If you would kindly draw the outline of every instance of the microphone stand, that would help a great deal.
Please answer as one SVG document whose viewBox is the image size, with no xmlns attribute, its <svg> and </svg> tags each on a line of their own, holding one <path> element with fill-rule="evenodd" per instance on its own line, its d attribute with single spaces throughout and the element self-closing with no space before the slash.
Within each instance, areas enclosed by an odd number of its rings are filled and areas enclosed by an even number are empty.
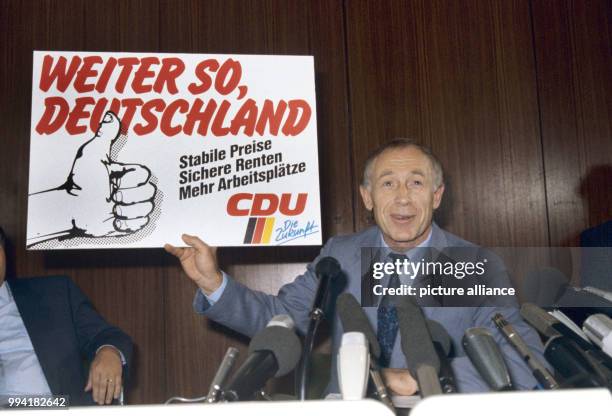
<svg viewBox="0 0 612 416">
<path fill-rule="evenodd" d="M 302 401 L 306 400 L 306 392 L 310 363 L 311 353 L 314 347 L 315 335 L 319 325 L 324 315 L 322 308 L 314 308 L 310 314 L 310 320 L 305 339 L 302 356 L 296 375 L 296 390 L 298 395 L 298 399 Z"/>
<path fill-rule="evenodd" d="M 324 310 L 330 290 L 331 280 L 339 274 L 341 269 L 337 260 L 331 257 L 324 257 L 317 265 L 315 271 L 316 275 L 319 279 L 318 285 L 309 315 L 310 319 L 306 334 L 302 356 L 296 375 L 296 390 L 299 400 L 304 401 L 306 397 L 307 384 L 310 366 L 310 355 L 314 345 L 315 335 L 319 325 L 324 315 Z"/>
</svg>

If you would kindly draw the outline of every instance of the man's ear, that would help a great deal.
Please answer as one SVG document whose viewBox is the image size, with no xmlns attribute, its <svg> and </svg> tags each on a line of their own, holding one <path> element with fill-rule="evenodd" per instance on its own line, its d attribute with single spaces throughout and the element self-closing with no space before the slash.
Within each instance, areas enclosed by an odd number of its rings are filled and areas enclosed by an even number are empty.
<svg viewBox="0 0 612 416">
<path fill-rule="evenodd" d="M 445 188 L 444 184 L 442 184 L 434 191 L 433 200 L 433 206 L 434 210 L 438 208 L 440 206 Z"/>
<path fill-rule="evenodd" d="M 363 202 L 367 210 L 370 211 L 373 209 L 373 200 L 371 195 L 371 191 L 366 187 L 362 185 L 361 184 L 359 189 L 362 199 Z"/>
</svg>

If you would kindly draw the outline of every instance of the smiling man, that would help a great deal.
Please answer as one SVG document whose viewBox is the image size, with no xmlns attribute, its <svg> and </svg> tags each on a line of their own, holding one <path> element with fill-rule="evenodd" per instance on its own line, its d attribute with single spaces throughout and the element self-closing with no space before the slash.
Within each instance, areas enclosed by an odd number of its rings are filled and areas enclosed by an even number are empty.
<svg viewBox="0 0 612 416">
<path fill-rule="evenodd" d="M 442 170 L 439 163 L 428 150 L 409 141 L 400 139 L 389 143 L 374 153 L 367 161 L 362 184 L 360 190 L 363 201 L 367 209 L 373 212 L 374 219 L 380 230 L 385 243 L 395 251 L 404 252 L 421 244 L 428 239 L 431 233 L 433 213 L 440 205 L 444 189 Z"/>
<path fill-rule="evenodd" d="M 395 139 L 378 148 L 366 161 L 360 192 L 366 208 L 372 212 L 376 225 L 356 234 L 331 238 L 322 249 L 319 257 L 310 264 L 304 274 L 282 287 L 276 296 L 254 291 L 239 283 L 218 268 L 216 250 L 194 236 L 184 235 L 183 239 L 189 248 L 178 248 L 167 245 L 166 250 L 178 257 L 186 273 L 198 286 L 194 303 L 195 311 L 250 337 L 264 327 L 273 315 L 290 314 L 301 332 L 305 332 L 308 322 L 308 315 L 318 285 L 314 270 L 319 258 L 331 256 L 338 260 L 347 279 L 345 290 L 362 300 L 365 312 L 376 331 L 381 345 L 381 363 L 386 384 L 395 394 L 410 395 L 417 391 L 418 385 L 406 367 L 406 360 L 401 350 L 398 334 L 397 313 L 383 299 L 372 298 L 368 284 L 364 285 L 362 264 L 371 264 L 372 258 L 363 259 L 364 253 L 375 251 L 379 260 L 391 261 L 399 255 L 414 259 L 424 246 L 442 250 L 449 247 L 471 248 L 476 246 L 441 229 L 433 222 L 433 213 L 441 204 L 444 188 L 442 167 L 430 150 L 408 139 Z M 448 332 L 453 342 L 454 352 L 452 363 L 459 390 L 464 393 L 489 390 L 466 356 L 461 345 L 463 334 L 469 327 L 488 327 L 504 353 L 515 386 L 520 389 L 533 389 L 537 384 L 523 360 L 507 343 L 492 324 L 491 317 L 500 311 L 523 337 L 535 353 L 542 359 L 543 348 L 536 333 L 522 320 L 515 306 L 505 307 L 475 307 L 454 308 L 446 307 L 428 307 L 423 309 L 427 318 L 440 322 Z M 342 329 L 337 316 L 333 323 L 332 339 L 333 359 L 340 344 Z M 332 368 L 330 391 L 337 391 L 336 369 Z M 385 283 L 389 286 L 392 279 L 389 275 Z M 505 277 L 505 268 L 497 271 Z"/>
</svg>

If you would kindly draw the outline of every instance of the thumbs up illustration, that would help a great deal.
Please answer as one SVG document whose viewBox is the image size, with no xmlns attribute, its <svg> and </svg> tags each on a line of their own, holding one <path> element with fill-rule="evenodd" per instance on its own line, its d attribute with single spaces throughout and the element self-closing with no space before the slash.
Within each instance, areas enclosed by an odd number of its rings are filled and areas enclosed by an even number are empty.
<svg viewBox="0 0 612 416">
<path fill-rule="evenodd" d="M 73 163 L 65 183 L 56 188 L 30 195 L 30 209 L 37 211 L 28 216 L 33 219 L 28 223 L 28 245 L 38 244 L 42 241 L 58 238 L 122 236 L 134 233 L 148 224 L 150 215 L 154 208 L 154 200 L 157 189 L 151 181 L 151 171 L 145 165 L 121 163 L 112 159 L 112 148 L 121 132 L 121 121 L 115 114 L 109 111 L 104 116 L 95 135 L 77 149 Z M 46 221 L 44 217 L 55 218 L 64 214 L 65 220 Z M 45 216 L 44 209 L 57 209 L 62 212 L 50 212 Z"/>
</svg>

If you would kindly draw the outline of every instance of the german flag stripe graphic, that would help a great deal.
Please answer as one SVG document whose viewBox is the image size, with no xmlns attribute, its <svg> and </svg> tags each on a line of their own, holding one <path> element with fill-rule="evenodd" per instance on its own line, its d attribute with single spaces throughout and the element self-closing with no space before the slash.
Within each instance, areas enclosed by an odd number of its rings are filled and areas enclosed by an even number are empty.
<svg viewBox="0 0 612 416">
<path fill-rule="evenodd" d="M 262 239 L 262 243 L 267 244 L 270 242 L 271 234 L 272 236 L 273 227 L 275 222 L 275 218 L 273 217 L 268 217 L 266 220 Z"/>
<path fill-rule="evenodd" d="M 269 244 L 270 242 L 275 222 L 275 217 L 250 217 L 248 223 L 244 239 L 244 244 Z"/>
<path fill-rule="evenodd" d="M 246 234 L 245 232 L 244 244 L 248 244 L 251 243 L 253 236 L 257 220 L 258 219 L 254 217 L 250 217 L 249 220 L 247 227 Z"/>
<path fill-rule="evenodd" d="M 261 243 L 262 238 L 266 220 L 266 218 L 261 217 L 263 218 L 257 218 L 257 221 L 253 238 L 252 242 L 253 244 L 257 244 Z"/>
</svg>

